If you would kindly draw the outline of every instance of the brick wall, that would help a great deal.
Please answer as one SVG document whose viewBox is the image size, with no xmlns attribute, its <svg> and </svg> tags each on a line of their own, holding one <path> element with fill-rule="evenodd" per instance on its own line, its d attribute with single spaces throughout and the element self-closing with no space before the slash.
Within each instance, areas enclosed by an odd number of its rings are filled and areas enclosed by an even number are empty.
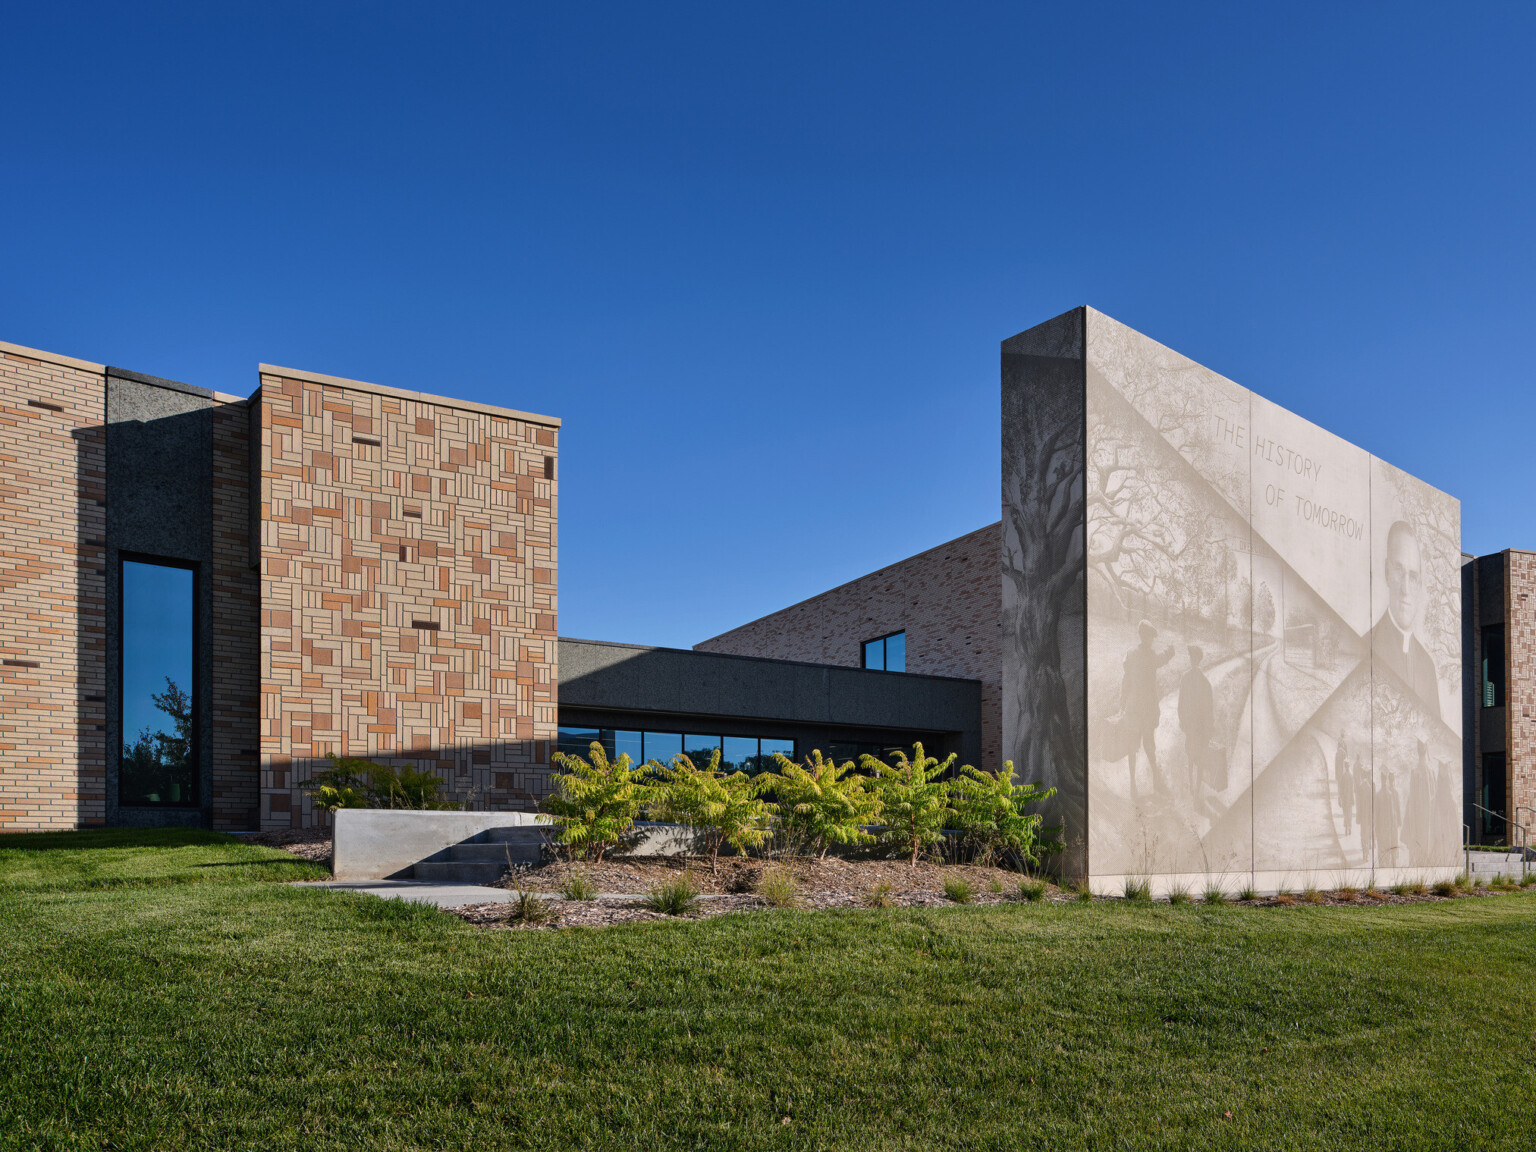
<svg viewBox="0 0 1536 1152">
<path fill-rule="evenodd" d="M 261 381 L 261 814 L 266 828 L 316 822 L 299 785 L 329 752 L 416 764 L 439 772 L 446 792 L 497 808 L 530 808 L 548 788 L 549 758 L 556 735 L 557 421 L 263 366 Z"/>
<path fill-rule="evenodd" d="M 105 367 L 0 344 L 0 653 L 0 830 L 61 829 L 103 823 L 105 816 L 105 502 Z"/>
<path fill-rule="evenodd" d="M 223 404 L 213 409 L 211 614 L 212 648 L 212 823 L 215 830 L 239 831 L 258 826 L 260 658 L 259 577 L 251 563 L 250 532 L 250 405 Z"/>
<path fill-rule="evenodd" d="M 1001 525 L 993 524 L 696 645 L 696 650 L 861 667 L 863 642 L 895 631 L 906 631 L 906 670 L 913 673 L 955 676 L 981 680 L 983 767 L 994 772 L 1001 766 Z"/>
<path fill-rule="evenodd" d="M 1506 767 L 1508 815 L 1536 834 L 1536 818 L 1531 811 L 1516 811 L 1521 808 L 1536 809 L 1536 553 L 1512 549 L 1506 552 L 1505 597 L 1507 687 L 1506 692 Z"/>
</svg>

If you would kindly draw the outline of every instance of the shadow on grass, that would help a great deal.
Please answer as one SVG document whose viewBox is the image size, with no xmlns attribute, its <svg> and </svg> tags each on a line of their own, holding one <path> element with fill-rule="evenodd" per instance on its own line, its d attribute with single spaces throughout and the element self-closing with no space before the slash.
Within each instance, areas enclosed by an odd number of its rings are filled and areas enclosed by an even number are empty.
<svg viewBox="0 0 1536 1152">
<path fill-rule="evenodd" d="M 228 834 L 193 828 L 168 828 L 154 829 L 132 828 L 111 828 L 74 831 L 0 834 L 0 850 L 45 851 L 61 850 L 72 851 L 141 848 L 165 848 L 189 846 L 224 846 L 247 843 L 243 839 Z"/>
</svg>

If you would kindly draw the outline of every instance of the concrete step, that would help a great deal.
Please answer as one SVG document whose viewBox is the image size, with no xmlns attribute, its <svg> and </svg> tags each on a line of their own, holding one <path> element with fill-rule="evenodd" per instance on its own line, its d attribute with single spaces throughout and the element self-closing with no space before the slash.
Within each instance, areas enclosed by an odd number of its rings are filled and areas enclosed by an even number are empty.
<svg viewBox="0 0 1536 1152">
<path fill-rule="evenodd" d="M 539 843 L 503 842 L 481 843 L 475 842 L 453 845 L 447 851 L 449 860 L 456 862 L 534 862 L 538 862 L 541 856 Z"/>
<path fill-rule="evenodd" d="M 477 842 L 488 843 L 542 844 L 548 833 L 553 830 L 537 826 L 509 826 L 489 829 L 475 837 Z"/>
<path fill-rule="evenodd" d="M 437 883 L 492 884 L 506 872 L 506 862 L 478 861 L 423 861 L 414 865 L 413 874 L 415 880 Z"/>
</svg>

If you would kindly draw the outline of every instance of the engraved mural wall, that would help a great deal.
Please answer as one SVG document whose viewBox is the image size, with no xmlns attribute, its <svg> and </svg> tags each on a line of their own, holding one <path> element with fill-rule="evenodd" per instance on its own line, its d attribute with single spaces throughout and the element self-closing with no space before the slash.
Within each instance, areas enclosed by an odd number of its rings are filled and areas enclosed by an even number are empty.
<svg viewBox="0 0 1536 1152">
<path fill-rule="evenodd" d="M 1107 887 L 1126 876 L 1256 883 L 1261 889 L 1342 880 L 1389 882 L 1397 870 L 1458 869 L 1460 842 L 1460 503 L 1370 454 L 1097 312 L 1085 308 L 1084 573 L 1086 588 L 1086 872 Z"/>
</svg>

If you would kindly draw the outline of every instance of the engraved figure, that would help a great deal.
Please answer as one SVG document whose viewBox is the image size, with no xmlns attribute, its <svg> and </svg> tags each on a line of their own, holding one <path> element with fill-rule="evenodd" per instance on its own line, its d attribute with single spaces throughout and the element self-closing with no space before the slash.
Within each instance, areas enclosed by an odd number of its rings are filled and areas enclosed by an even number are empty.
<svg viewBox="0 0 1536 1152">
<path fill-rule="evenodd" d="M 1350 835 L 1353 831 L 1356 791 L 1353 770 L 1348 754 L 1348 738 L 1341 734 L 1336 747 L 1334 762 L 1335 786 L 1343 822 L 1345 835 Z"/>
<path fill-rule="evenodd" d="M 1388 531 L 1385 565 L 1385 577 L 1388 596 L 1387 606 L 1370 634 L 1373 655 L 1378 667 L 1390 668 L 1413 693 L 1422 709 L 1436 720 L 1441 719 L 1438 679 L 1433 662 L 1416 634 L 1421 622 L 1424 594 L 1421 548 L 1411 524 L 1398 520 Z"/>
<path fill-rule="evenodd" d="M 1155 740 L 1161 716 L 1156 672 L 1175 655 L 1173 647 L 1158 653 L 1152 645 L 1158 630 L 1148 621 L 1142 620 L 1138 627 L 1140 643 L 1125 656 L 1121 693 L 1121 717 L 1124 731 L 1130 743 L 1127 759 L 1131 797 L 1136 796 L 1135 775 L 1138 746 L 1145 749 L 1149 766 L 1156 787 L 1158 769 Z"/>
<path fill-rule="evenodd" d="M 1188 784 L 1191 795 L 1198 796 L 1203 772 L 1209 763 L 1209 747 L 1214 724 L 1214 708 L 1212 686 L 1202 670 L 1203 649 L 1191 644 L 1188 648 L 1190 667 L 1181 679 L 1178 697 L 1178 718 L 1184 737 Z"/>
</svg>

